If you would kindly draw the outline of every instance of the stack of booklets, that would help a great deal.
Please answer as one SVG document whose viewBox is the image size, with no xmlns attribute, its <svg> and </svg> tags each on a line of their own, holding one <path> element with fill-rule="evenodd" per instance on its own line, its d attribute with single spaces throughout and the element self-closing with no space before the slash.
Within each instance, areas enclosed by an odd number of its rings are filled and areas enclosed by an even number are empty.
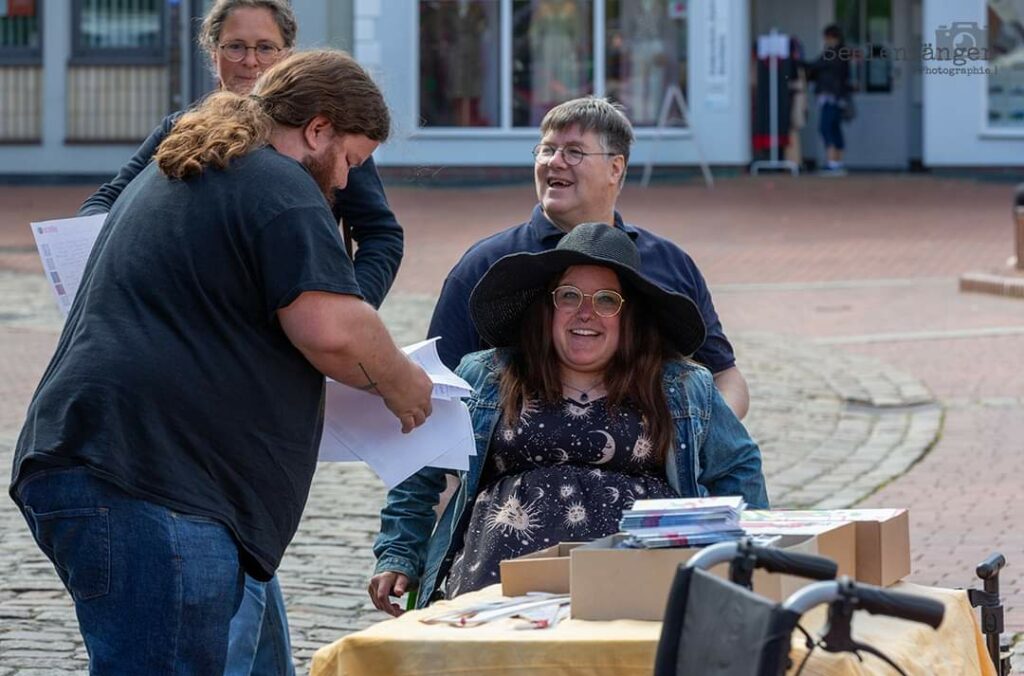
<svg viewBox="0 0 1024 676">
<path fill-rule="evenodd" d="M 741 496 L 644 500 L 636 501 L 630 510 L 624 511 L 620 523 L 620 529 L 629 535 L 626 541 L 628 546 L 644 548 L 685 547 L 699 547 L 720 542 L 738 539 L 745 534 L 739 523 L 745 504 Z"/>
</svg>

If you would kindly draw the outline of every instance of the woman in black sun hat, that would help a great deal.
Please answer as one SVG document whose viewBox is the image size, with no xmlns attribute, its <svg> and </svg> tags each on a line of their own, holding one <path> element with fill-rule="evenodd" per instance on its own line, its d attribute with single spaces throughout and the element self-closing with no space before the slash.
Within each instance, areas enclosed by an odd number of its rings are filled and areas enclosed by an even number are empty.
<svg viewBox="0 0 1024 676">
<path fill-rule="evenodd" d="M 741 494 L 751 508 L 768 507 L 759 449 L 719 394 L 707 369 L 685 358 L 703 343 L 705 330 L 698 308 L 689 297 L 662 289 L 639 274 L 639 254 L 629 235 L 603 223 L 577 225 L 551 252 L 513 254 L 496 261 L 472 292 L 470 309 L 480 334 L 494 349 L 467 355 L 457 370 L 477 391 L 469 403 L 478 449 L 437 527 L 433 509 L 445 484 L 443 471 L 428 467 L 393 489 L 382 512 L 382 529 L 374 548 L 378 561 L 369 591 L 378 608 L 397 615 L 402 611 L 387 599 L 418 585 L 420 607 L 439 597 L 443 581 L 448 598 L 498 582 L 499 562 L 563 541 L 588 541 L 616 532 L 622 512 L 639 499 Z"/>
</svg>

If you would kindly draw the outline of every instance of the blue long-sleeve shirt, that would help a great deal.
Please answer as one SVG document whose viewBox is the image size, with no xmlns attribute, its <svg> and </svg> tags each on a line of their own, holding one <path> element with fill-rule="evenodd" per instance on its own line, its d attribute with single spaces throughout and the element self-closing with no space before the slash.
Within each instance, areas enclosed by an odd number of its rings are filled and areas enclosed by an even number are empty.
<svg viewBox="0 0 1024 676">
<path fill-rule="evenodd" d="M 350 227 L 353 240 L 357 246 L 353 262 L 357 280 L 365 300 L 375 307 L 379 307 L 392 285 L 403 255 L 404 247 L 404 234 L 387 201 L 379 174 L 371 156 L 361 167 L 350 170 L 347 188 L 337 191 L 333 212 L 336 219 L 343 220 Z M 161 142 L 184 112 L 178 111 L 165 117 L 113 179 L 102 186 L 81 205 L 79 215 L 107 214 L 122 191 L 149 163 Z"/>
</svg>

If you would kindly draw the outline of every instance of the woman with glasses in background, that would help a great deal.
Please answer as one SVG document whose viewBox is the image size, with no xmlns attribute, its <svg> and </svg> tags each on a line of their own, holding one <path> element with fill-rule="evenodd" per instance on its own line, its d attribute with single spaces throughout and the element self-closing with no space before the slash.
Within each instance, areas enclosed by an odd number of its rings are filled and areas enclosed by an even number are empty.
<svg viewBox="0 0 1024 676">
<path fill-rule="evenodd" d="M 621 515 L 635 500 L 741 494 L 752 509 L 768 507 L 759 449 L 719 393 L 708 370 L 686 358 L 704 342 L 705 327 L 698 308 L 688 296 L 663 289 L 639 273 L 639 252 L 626 232 L 601 223 L 577 225 L 550 252 L 511 254 L 495 262 L 473 290 L 469 308 L 481 337 L 496 348 L 467 355 L 456 371 L 476 389 L 468 404 L 476 435 L 477 453 L 438 523 L 433 508 L 445 484 L 443 470 L 424 469 L 389 492 L 374 550 L 379 560 L 368 590 L 376 607 L 397 616 L 403 611 L 389 600 L 417 586 L 419 607 L 445 595 L 449 598 L 499 582 L 499 562 L 561 542 L 589 541 L 617 532 Z"/>
<path fill-rule="evenodd" d="M 208 56 L 219 87 L 244 95 L 249 94 L 259 76 L 294 49 L 298 27 L 289 0 L 216 0 L 205 16 L 197 41 L 202 51 Z M 372 157 L 361 166 L 350 171 L 346 188 L 335 192 L 332 207 L 335 217 L 344 223 L 356 247 L 353 261 L 357 280 L 366 301 L 377 308 L 382 303 L 393 282 L 403 255 L 403 231 L 389 207 L 379 175 Z M 123 190 L 148 164 L 160 143 L 185 111 L 178 111 L 167 116 L 111 181 L 102 186 L 82 204 L 78 215 L 107 214 Z"/>
<path fill-rule="evenodd" d="M 259 76 L 290 53 L 296 42 L 297 22 L 288 0 L 216 0 L 205 16 L 198 38 L 199 46 L 208 56 L 219 87 L 243 95 L 250 94 Z M 356 277 L 365 301 L 378 308 L 392 285 L 403 255 L 403 231 L 389 207 L 375 164 L 371 156 L 359 167 L 351 168 L 345 189 L 334 191 L 332 208 L 335 218 L 344 222 L 357 246 L 353 261 Z M 247 576 L 243 601 L 231 624 L 226 674 L 294 674 L 289 634 L 281 591 L 276 577 L 265 584 Z M 107 214 L 122 191 L 148 164 L 162 141 L 185 111 L 177 111 L 167 116 L 111 181 L 103 185 L 82 204 L 79 215 Z"/>
</svg>

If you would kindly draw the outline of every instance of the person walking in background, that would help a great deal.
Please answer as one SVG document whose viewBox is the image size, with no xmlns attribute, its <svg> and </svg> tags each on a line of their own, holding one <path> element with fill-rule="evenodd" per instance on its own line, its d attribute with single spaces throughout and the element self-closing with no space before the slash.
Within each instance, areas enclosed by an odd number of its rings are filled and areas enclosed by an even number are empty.
<svg viewBox="0 0 1024 676">
<path fill-rule="evenodd" d="M 819 111 L 819 128 L 826 150 L 826 162 L 823 173 L 827 175 L 846 175 L 843 159 L 845 143 L 842 131 L 842 122 L 852 116 L 852 104 L 850 99 L 853 88 L 850 79 L 850 67 L 847 59 L 843 57 L 842 49 L 844 45 L 842 32 L 837 25 L 831 24 L 823 30 L 825 48 L 817 60 L 807 66 L 808 79 L 814 82 Z"/>
</svg>

